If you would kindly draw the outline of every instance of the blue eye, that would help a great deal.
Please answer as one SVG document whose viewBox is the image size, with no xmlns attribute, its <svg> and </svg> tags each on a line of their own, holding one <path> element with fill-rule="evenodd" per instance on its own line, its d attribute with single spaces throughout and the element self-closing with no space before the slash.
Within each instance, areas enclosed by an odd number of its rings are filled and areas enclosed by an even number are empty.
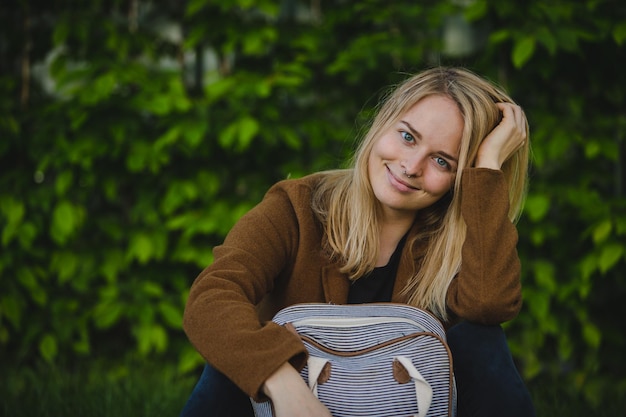
<svg viewBox="0 0 626 417">
<path fill-rule="evenodd" d="M 405 131 L 402 131 L 400 132 L 403 139 L 408 142 L 414 142 L 415 140 L 413 136 L 409 133 Z"/>
<path fill-rule="evenodd" d="M 444 159 L 440 157 L 435 157 L 435 161 L 437 164 L 438 165 L 444 168 L 448 168 L 449 167 L 449 163 Z"/>
</svg>

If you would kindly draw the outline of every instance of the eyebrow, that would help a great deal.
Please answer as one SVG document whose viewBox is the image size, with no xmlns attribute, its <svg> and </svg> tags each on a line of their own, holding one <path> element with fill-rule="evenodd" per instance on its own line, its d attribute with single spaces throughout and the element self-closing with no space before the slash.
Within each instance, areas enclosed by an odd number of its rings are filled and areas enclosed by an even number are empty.
<svg viewBox="0 0 626 417">
<path fill-rule="evenodd" d="M 416 130 L 409 122 L 403 120 L 399 121 L 406 126 L 411 133 L 419 139 L 423 139 L 421 133 Z M 444 151 L 440 150 L 436 152 L 438 153 L 444 157 L 451 160 L 456 163 L 458 163 L 458 159 Z"/>
</svg>

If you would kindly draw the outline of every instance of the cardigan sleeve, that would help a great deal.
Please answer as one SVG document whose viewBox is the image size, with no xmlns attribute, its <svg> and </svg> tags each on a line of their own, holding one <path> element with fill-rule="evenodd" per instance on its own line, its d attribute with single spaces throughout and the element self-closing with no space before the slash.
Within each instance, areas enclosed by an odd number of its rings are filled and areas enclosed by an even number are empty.
<svg viewBox="0 0 626 417">
<path fill-rule="evenodd" d="M 472 168 L 464 170 L 461 186 L 461 213 L 466 224 L 466 235 L 462 251 L 462 261 L 459 273 L 452 281 L 447 292 L 447 307 L 457 318 L 484 324 L 498 324 L 513 319 L 520 312 L 522 301 L 520 277 L 521 269 L 517 251 L 518 233 L 508 216 L 509 204 L 508 188 L 502 171 L 483 168 Z"/>
<path fill-rule="evenodd" d="M 184 312 L 183 327 L 190 341 L 206 361 L 228 377 L 247 394 L 257 399 L 261 399 L 260 389 L 264 381 L 285 362 L 290 361 L 297 368 L 301 368 L 306 360 L 306 350 L 298 337 L 282 327 L 271 322 L 265 323 L 260 322 L 255 306 L 268 293 L 272 290 L 276 279 L 289 270 L 299 239 L 298 218 L 293 200 L 310 198 L 310 193 L 296 190 L 295 195 L 288 195 L 280 183 L 269 190 L 262 202 L 241 218 L 228 234 L 223 244 L 214 249 L 214 262 L 200 273 L 192 285 Z M 301 206 L 310 206 L 310 202 L 300 201 Z"/>
</svg>

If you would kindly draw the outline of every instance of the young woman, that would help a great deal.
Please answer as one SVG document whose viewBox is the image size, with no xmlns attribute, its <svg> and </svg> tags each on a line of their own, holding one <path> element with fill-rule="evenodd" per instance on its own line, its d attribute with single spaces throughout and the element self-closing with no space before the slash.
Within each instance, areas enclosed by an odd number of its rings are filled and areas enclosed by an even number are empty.
<svg viewBox="0 0 626 417">
<path fill-rule="evenodd" d="M 272 399 L 277 417 L 330 416 L 328 410 L 314 397 L 297 371 L 305 365 L 306 352 L 300 340 L 286 329 L 267 321 L 281 308 L 303 302 L 349 303 L 390 302 L 405 303 L 429 310 L 447 325 L 459 397 L 459 416 L 529 416 L 535 414 L 527 391 L 515 367 L 499 324 L 515 317 L 521 308 L 520 265 L 516 250 L 517 234 L 514 223 L 520 213 L 526 187 L 528 156 L 528 126 L 523 111 L 500 89 L 465 69 L 436 67 L 413 76 L 397 87 L 384 101 L 355 154 L 352 168 L 318 173 L 299 179 L 282 181 L 270 189 L 261 203 L 240 219 L 214 253 L 214 261 L 193 283 L 185 311 L 184 328 L 191 342 L 209 363 L 181 415 L 250 416 L 248 397 Z"/>
</svg>

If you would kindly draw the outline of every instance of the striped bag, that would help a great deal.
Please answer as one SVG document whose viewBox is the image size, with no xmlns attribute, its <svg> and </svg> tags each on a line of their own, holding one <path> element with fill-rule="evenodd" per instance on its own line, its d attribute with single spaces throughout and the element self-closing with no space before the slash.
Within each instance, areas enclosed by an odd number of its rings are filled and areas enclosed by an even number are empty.
<svg viewBox="0 0 626 417">
<path fill-rule="evenodd" d="M 294 305 L 278 312 L 273 321 L 298 333 L 309 353 L 309 359 L 301 374 L 313 392 L 335 417 L 404 417 L 413 416 L 417 417 L 456 416 L 456 393 L 450 352 L 447 346 L 444 328 L 438 320 L 428 312 L 407 305 L 388 303 L 349 305 L 336 305 L 312 303 Z M 273 417 L 271 402 L 257 402 L 251 400 L 256 417 Z"/>
</svg>

